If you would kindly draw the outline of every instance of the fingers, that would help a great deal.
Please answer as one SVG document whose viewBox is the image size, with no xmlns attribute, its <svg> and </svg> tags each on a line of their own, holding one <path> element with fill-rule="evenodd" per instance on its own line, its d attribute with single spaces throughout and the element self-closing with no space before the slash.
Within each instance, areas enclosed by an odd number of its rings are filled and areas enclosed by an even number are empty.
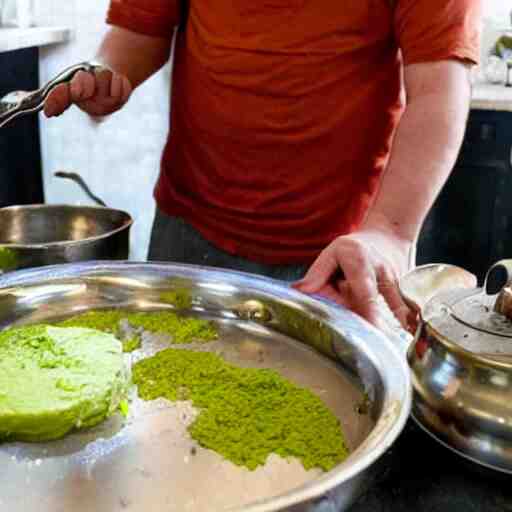
<svg viewBox="0 0 512 512">
<path fill-rule="evenodd" d="M 372 323 L 376 323 L 379 317 L 377 276 L 369 254 L 366 248 L 358 242 L 347 238 L 340 238 L 323 251 L 307 273 L 304 279 L 294 285 L 296 289 L 305 293 L 319 293 L 325 296 L 327 290 L 328 297 L 352 309 Z M 330 285 L 333 277 L 341 267 L 345 278 L 342 282 L 338 281 L 335 286 Z"/>
<path fill-rule="evenodd" d="M 87 100 L 93 97 L 95 93 L 96 89 L 96 84 L 95 75 L 81 71 L 76 74 L 71 82 L 70 87 L 70 93 L 71 99 L 73 103 L 77 103 L 81 101 Z"/>
<path fill-rule="evenodd" d="M 111 87 L 111 83 L 115 75 L 107 70 L 102 70 L 96 73 L 96 96 L 102 98 L 106 98 L 110 97 Z"/>
<path fill-rule="evenodd" d="M 334 241 L 328 248 L 323 251 L 308 272 L 303 280 L 295 284 L 295 288 L 305 293 L 317 293 L 352 310 L 379 328 L 383 319 L 382 302 L 383 297 L 392 313 L 406 329 L 411 322 L 410 312 L 400 296 L 397 278 L 392 265 L 382 253 L 386 253 L 386 248 L 376 248 L 370 241 L 363 238 L 359 239 L 355 236 L 344 236 Z M 337 279 L 336 274 L 342 269 L 343 279 Z"/>
<path fill-rule="evenodd" d="M 113 74 L 109 86 L 110 84 L 109 96 L 113 98 L 117 98 L 120 99 L 122 95 L 122 93 L 123 81 L 121 76 L 117 74 Z"/>
<path fill-rule="evenodd" d="M 404 328 L 408 328 L 410 311 L 403 301 L 399 292 L 396 276 L 389 266 L 380 264 L 377 269 L 377 279 L 379 291 L 386 301 L 391 311 Z"/>
<path fill-rule="evenodd" d="M 339 291 L 338 287 L 331 284 L 328 284 L 323 287 L 317 292 L 320 296 L 324 297 L 337 304 L 345 307 L 350 310 L 350 304 L 346 294 L 343 290 Z"/>
<path fill-rule="evenodd" d="M 44 107 L 44 112 L 47 117 L 51 117 L 61 115 L 71 105 L 70 90 L 68 84 L 61 84 L 54 89 L 46 100 Z"/>
<path fill-rule="evenodd" d="M 77 104 L 80 109 L 92 116 L 102 116 L 113 113 L 117 110 L 122 106 L 118 100 L 114 98 L 109 97 L 105 98 L 95 97 L 93 99 L 81 102 Z"/>
<path fill-rule="evenodd" d="M 117 74 L 113 74 L 112 79 L 110 83 L 110 93 L 109 95 L 111 99 L 121 106 L 125 104 L 128 100 L 131 95 L 132 91 L 132 87 L 128 79 L 121 75 Z"/>
<path fill-rule="evenodd" d="M 93 116 L 103 116 L 114 112 L 122 107 L 128 100 L 132 92 L 132 86 L 127 78 L 118 74 L 110 74 L 108 71 L 101 73 L 101 79 L 96 81 L 96 90 L 93 97 L 77 103 L 80 109 Z"/>
<path fill-rule="evenodd" d="M 122 79 L 122 85 L 120 101 L 123 106 L 129 99 L 133 90 L 133 88 L 128 78 L 123 76 Z"/>
<path fill-rule="evenodd" d="M 355 240 L 348 239 L 342 243 L 337 244 L 336 258 L 343 270 L 345 276 L 346 286 L 349 291 L 349 299 L 352 305 L 353 310 L 371 323 L 377 324 L 379 316 L 379 308 L 378 299 L 379 293 L 376 273 L 370 252 L 364 245 Z"/>
<path fill-rule="evenodd" d="M 132 87 L 128 79 L 121 75 L 104 70 L 95 74 L 80 71 L 74 77 L 70 84 L 61 84 L 50 94 L 45 103 L 44 111 L 47 117 L 59 116 L 68 109 L 73 103 L 92 116 L 102 116 L 113 113 L 124 105 L 128 100 L 132 92 Z"/>
<path fill-rule="evenodd" d="M 323 251 L 311 267 L 303 279 L 293 285 L 295 288 L 304 293 L 317 293 L 328 284 L 332 276 L 337 270 L 339 265 L 331 245 Z"/>
</svg>

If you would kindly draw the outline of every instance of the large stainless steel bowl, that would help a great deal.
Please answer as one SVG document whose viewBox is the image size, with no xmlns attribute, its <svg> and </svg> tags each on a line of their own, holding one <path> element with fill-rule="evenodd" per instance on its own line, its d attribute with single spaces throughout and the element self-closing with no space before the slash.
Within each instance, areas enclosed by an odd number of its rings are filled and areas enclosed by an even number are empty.
<svg viewBox="0 0 512 512">
<path fill-rule="evenodd" d="M 104 207 L 60 205 L 29 205 L 0 208 L 0 272 L 33 267 L 92 260 L 126 260 L 129 255 L 129 233 L 132 223 L 131 215 L 122 211 Z"/>
<path fill-rule="evenodd" d="M 338 512 L 347 508 L 372 482 L 379 469 L 379 462 L 403 429 L 411 408 L 411 381 L 403 346 L 396 340 L 389 339 L 351 312 L 322 300 L 306 296 L 279 282 L 241 273 L 180 265 L 91 262 L 14 272 L 0 277 L 0 329 L 10 325 L 37 322 L 98 307 L 127 307 L 141 309 L 164 307 L 168 291 L 184 290 L 190 294 L 192 314 L 206 315 L 219 320 L 223 327 L 234 332 L 261 333 L 268 343 L 273 343 L 273 337 L 286 336 L 302 351 L 301 344 L 313 349 L 334 364 L 368 400 L 364 411 L 355 411 L 352 403 L 347 409 L 347 422 L 351 415 L 368 414 L 374 426 L 359 439 L 349 457 L 339 466 L 315 480 L 281 495 L 246 505 L 237 512 L 272 512 L 285 510 L 291 512 Z M 89 449 L 80 437 L 72 438 L 62 445 L 39 447 L 0 447 L 0 462 L 3 468 L 0 484 L 0 502 L 11 512 L 32 509 L 35 503 L 40 512 L 65 510 L 66 502 L 76 512 L 113 510 L 123 492 L 136 492 L 134 500 L 148 496 L 129 510 L 170 510 L 159 489 L 165 485 L 146 476 L 134 483 L 130 475 L 143 463 L 137 458 L 147 456 L 155 442 L 155 423 L 165 421 L 156 412 L 140 420 L 141 427 L 136 436 L 124 430 Z M 172 449 L 157 452 L 150 460 L 157 475 L 161 466 L 173 461 Z M 180 474 L 191 470 L 183 467 L 180 459 L 175 462 Z M 95 467 L 102 465 L 102 471 L 90 470 L 91 457 Z M 28 474 L 21 465 L 28 461 L 31 466 Z M 136 444 L 140 451 L 129 451 Z M 25 485 L 25 478 L 30 478 L 30 485 Z"/>
</svg>

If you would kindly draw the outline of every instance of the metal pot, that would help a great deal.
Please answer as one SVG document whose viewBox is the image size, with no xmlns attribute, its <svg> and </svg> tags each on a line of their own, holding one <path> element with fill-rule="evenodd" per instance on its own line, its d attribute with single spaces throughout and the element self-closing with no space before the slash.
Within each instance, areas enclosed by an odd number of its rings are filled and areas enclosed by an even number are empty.
<svg viewBox="0 0 512 512">
<path fill-rule="evenodd" d="M 91 262 L 12 272 L 0 278 L 0 329 L 13 324 L 40 322 L 93 308 L 107 307 L 168 308 L 168 292 L 185 291 L 190 299 L 190 312 L 219 320 L 231 350 L 248 337 L 275 346 L 286 335 L 288 349 L 324 360 L 346 376 L 348 385 L 366 397 L 363 403 L 353 400 L 342 386 L 333 387 L 334 396 L 343 396 L 345 411 L 343 418 L 358 439 L 351 454 L 342 464 L 315 480 L 277 496 L 230 509 L 234 512 L 338 512 L 345 509 L 372 484 L 379 469 L 379 462 L 401 432 L 409 415 L 411 400 L 410 372 L 405 359 L 395 345 L 403 342 L 390 339 L 347 310 L 331 303 L 299 293 L 283 283 L 249 274 L 186 265 L 118 262 Z M 193 480 L 186 483 L 199 492 L 192 464 L 185 465 L 170 441 L 157 451 L 154 446 L 172 431 L 161 407 L 133 419 L 132 424 L 119 432 L 101 431 L 101 443 L 96 445 L 92 434 L 75 435 L 63 441 L 42 446 L 0 447 L 0 462 L 5 478 L 0 479 L 0 494 L 3 506 L 13 512 L 36 509 L 45 512 L 72 507 L 75 512 L 93 510 L 112 510 L 125 501 L 130 503 L 130 511 L 170 509 L 175 495 L 165 495 L 176 473 Z M 300 376 L 313 380 L 315 386 L 326 372 L 326 367 L 313 364 Z M 295 365 L 284 355 L 287 351 L 276 353 L 276 360 L 282 368 Z M 372 425 L 368 431 L 363 428 L 361 417 L 371 419 Z M 207 474 L 216 474 L 218 466 L 212 466 Z M 21 485 L 30 477 L 31 486 Z"/>
<path fill-rule="evenodd" d="M 461 268 L 449 265 L 428 265 L 417 268 L 402 278 L 400 288 L 404 300 L 419 313 L 419 324 L 414 341 L 408 351 L 408 361 L 411 369 L 414 394 L 412 414 L 421 427 L 440 442 L 463 457 L 486 467 L 505 473 L 512 473 L 512 334 L 510 286 L 506 284 L 512 274 L 512 259 L 498 263 L 489 270 L 483 288 L 477 287 L 476 277 Z"/>
<path fill-rule="evenodd" d="M 100 259 L 105 260 L 126 260 L 129 255 L 129 234 L 133 221 L 129 214 L 123 211 L 107 208 L 101 200 L 92 194 L 87 186 L 76 173 L 60 173 L 55 175 L 73 180 L 100 206 L 40 205 L 16 206 L 0 209 L 0 273 L 19 269 L 57 264 Z"/>
</svg>

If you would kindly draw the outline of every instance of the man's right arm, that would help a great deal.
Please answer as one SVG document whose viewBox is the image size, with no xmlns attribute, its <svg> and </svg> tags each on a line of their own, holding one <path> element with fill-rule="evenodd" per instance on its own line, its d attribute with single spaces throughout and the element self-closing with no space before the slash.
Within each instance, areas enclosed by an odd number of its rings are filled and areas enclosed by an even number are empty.
<svg viewBox="0 0 512 512">
<path fill-rule="evenodd" d="M 101 116 L 110 114 L 120 109 L 128 100 L 133 90 L 161 68 L 169 58 L 172 39 L 167 37 L 156 37 L 138 33 L 119 27 L 113 27 L 105 36 L 95 60 L 109 68 L 112 72 L 102 72 L 94 74 L 83 72 L 77 73 L 71 83 L 58 86 L 47 99 L 44 111 L 48 117 L 58 116 L 74 104 L 89 114 L 95 116 Z"/>
</svg>

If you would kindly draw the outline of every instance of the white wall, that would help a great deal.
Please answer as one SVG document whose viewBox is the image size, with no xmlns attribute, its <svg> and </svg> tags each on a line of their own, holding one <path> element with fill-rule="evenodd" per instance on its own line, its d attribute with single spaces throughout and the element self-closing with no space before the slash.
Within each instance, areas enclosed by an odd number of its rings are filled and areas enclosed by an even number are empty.
<svg viewBox="0 0 512 512">
<path fill-rule="evenodd" d="M 509 15 L 512 8 L 512 0 L 482 0 L 484 7 L 484 13 L 486 16 L 505 17 Z"/>
<path fill-rule="evenodd" d="M 110 206 L 128 211 L 135 219 L 132 235 L 131 259 L 142 260 L 146 258 L 147 248 L 154 211 L 152 193 L 159 169 L 159 163 L 168 125 L 170 74 L 167 67 L 137 91 L 123 110 L 99 125 L 75 108 L 60 117 L 49 120 L 42 116 L 41 123 L 44 181 L 47 201 L 51 203 L 93 204 L 73 182 L 52 177 L 54 172 L 63 168 L 80 173 L 92 190 Z M 73 27 L 77 35 L 72 43 L 41 51 L 41 81 L 47 81 L 68 65 L 93 57 L 106 27 L 104 20 L 109 0 L 98 0 L 82 2 L 55 0 L 39 0 L 37 7 L 38 23 L 66 24 Z"/>
</svg>

